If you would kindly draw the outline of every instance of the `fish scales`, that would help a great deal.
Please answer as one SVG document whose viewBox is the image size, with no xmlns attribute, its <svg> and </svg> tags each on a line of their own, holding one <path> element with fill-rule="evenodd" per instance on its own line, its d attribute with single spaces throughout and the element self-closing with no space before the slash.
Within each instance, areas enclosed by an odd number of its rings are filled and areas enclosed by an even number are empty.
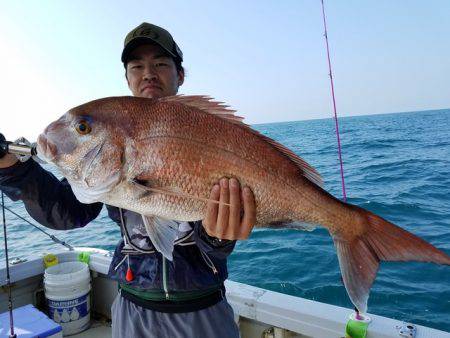
<svg viewBox="0 0 450 338">
<path fill-rule="evenodd" d="M 133 172 L 131 176 L 140 176 L 147 171 L 147 176 L 162 179 L 166 176 L 166 181 L 156 181 L 156 185 L 165 186 L 171 184 L 181 188 L 184 192 L 198 196 L 208 196 L 211 186 L 224 176 L 238 178 L 242 184 L 252 186 L 255 191 L 256 202 L 261 213 L 257 214 L 259 225 L 288 218 L 292 219 L 293 215 L 285 216 L 299 203 L 293 203 L 293 195 L 286 194 L 286 185 L 297 187 L 299 170 L 292 162 L 270 147 L 266 142 L 260 141 L 255 145 L 254 135 L 245 128 L 237 128 L 226 121 L 190 107 L 182 107 L 161 103 L 149 120 L 145 118 L 145 106 L 133 109 L 125 108 L 131 113 L 130 118 L 136 124 L 143 124 L 132 136 L 140 143 L 137 159 L 141 166 Z M 203 215 L 205 203 L 181 198 L 158 196 L 175 205 L 171 209 L 197 210 L 194 219 L 183 217 L 183 220 L 194 220 Z M 273 155 L 262 158 L 257 154 L 269 150 Z M 160 171 L 156 172 L 154 166 L 159 161 Z M 194 177 L 199 178 L 195 184 L 189 184 Z M 183 171 L 184 177 L 173 175 Z M 251 182 L 254 175 L 259 171 L 259 175 Z M 263 201 L 261 197 L 272 196 Z M 198 133 L 199 128 L 206 132 Z M 211 123 L 211 119 L 219 120 Z M 266 182 L 266 184 L 258 184 L 258 182 Z"/>
</svg>

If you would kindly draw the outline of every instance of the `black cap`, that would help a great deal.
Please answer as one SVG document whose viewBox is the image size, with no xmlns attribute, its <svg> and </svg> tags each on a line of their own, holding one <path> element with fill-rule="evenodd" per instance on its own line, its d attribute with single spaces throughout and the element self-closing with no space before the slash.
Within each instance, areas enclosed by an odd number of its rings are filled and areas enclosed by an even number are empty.
<svg viewBox="0 0 450 338">
<path fill-rule="evenodd" d="M 124 43 L 124 47 L 121 58 L 121 61 L 125 63 L 131 51 L 142 44 L 149 43 L 154 43 L 160 46 L 171 56 L 177 61 L 183 62 L 183 54 L 171 35 L 168 31 L 158 26 L 144 22 L 127 34 Z"/>
</svg>

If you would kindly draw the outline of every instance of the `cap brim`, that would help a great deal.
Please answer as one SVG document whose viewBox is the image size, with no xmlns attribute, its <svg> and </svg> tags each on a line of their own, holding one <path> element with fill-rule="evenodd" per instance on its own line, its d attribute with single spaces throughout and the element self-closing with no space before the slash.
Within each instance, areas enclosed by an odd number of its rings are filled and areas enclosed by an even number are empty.
<svg viewBox="0 0 450 338">
<path fill-rule="evenodd" d="M 148 37 L 139 37 L 130 41 L 124 48 L 121 56 L 121 60 L 124 64 L 125 63 L 129 57 L 129 55 L 133 50 L 142 45 L 147 44 L 155 44 L 159 46 L 171 56 L 174 58 L 178 58 L 175 54 L 164 47 L 159 43 L 155 40 Z"/>
</svg>

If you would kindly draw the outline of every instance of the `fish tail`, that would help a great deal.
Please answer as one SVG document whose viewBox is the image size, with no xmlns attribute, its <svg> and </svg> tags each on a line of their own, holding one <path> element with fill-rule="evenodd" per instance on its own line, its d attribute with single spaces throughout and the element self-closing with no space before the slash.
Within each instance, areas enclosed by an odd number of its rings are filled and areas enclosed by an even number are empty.
<svg viewBox="0 0 450 338">
<path fill-rule="evenodd" d="M 361 313 L 366 311 L 369 292 L 377 273 L 380 261 L 407 261 L 430 262 L 440 264 L 450 265 L 450 256 L 436 248 L 422 239 L 370 212 L 355 206 L 351 206 L 352 212 L 357 211 L 358 221 L 362 223 L 364 232 L 349 240 L 337 232 L 332 235 L 336 248 L 344 284 L 351 300 Z"/>
</svg>

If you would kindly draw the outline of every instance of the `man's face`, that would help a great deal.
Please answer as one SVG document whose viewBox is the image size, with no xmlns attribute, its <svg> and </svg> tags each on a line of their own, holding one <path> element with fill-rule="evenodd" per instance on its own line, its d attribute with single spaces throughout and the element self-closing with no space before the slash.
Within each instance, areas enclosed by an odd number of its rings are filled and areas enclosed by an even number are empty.
<svg viewBox="0 0 450 338">
<path fill-rule="evenodd" d="M 178 72 L 174 60 L 169 56 L 164 51 L 159 45 L 147 44 L 138 47 L 131 52 L 127 66 L 127 79 L 128 85 L 133 95 L 138 97 L 157 98 L 174 95 L 177 93 L 179 86 L 184 82 L 184 74 L 182 71 Z"/>
</svg>

